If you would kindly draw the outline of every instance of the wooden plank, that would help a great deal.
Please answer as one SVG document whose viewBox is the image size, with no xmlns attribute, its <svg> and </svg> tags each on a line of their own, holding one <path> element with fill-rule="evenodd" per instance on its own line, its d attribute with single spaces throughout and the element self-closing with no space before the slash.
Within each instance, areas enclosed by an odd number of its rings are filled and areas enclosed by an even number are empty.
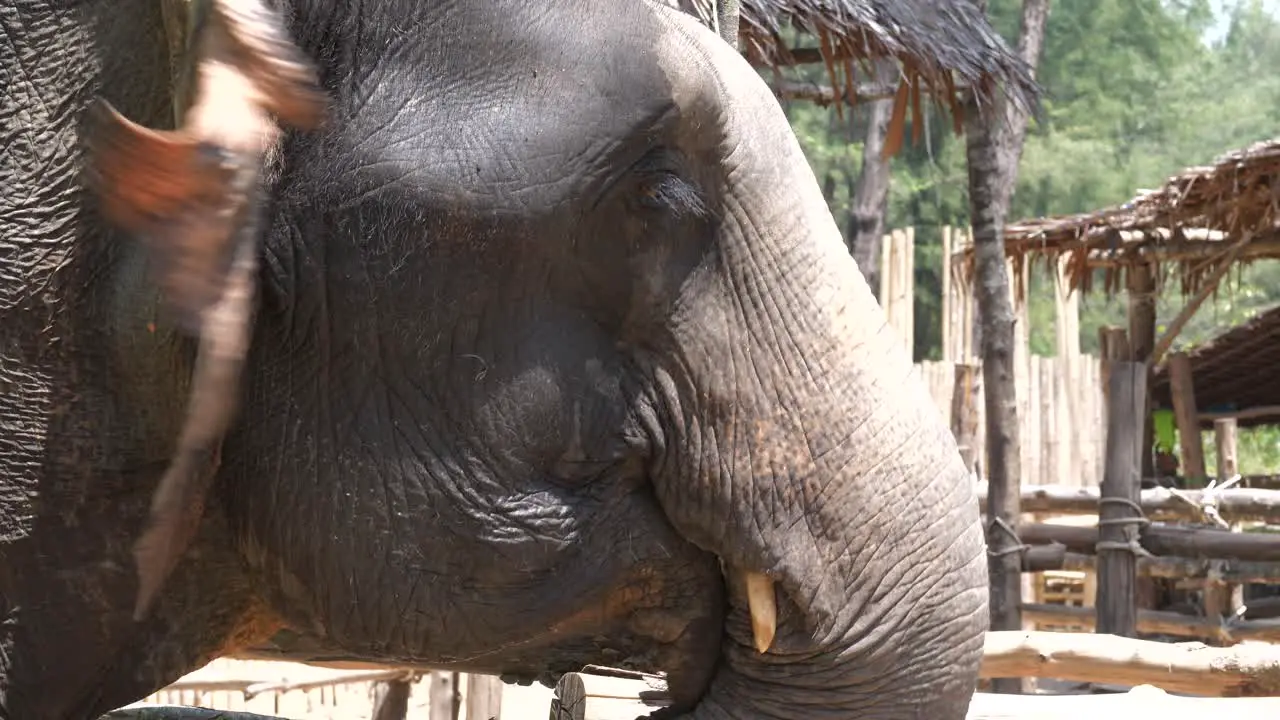
<svg viewBox="0 0 1280 720">
<path fill-rule="evenodd" d="M 1206 481 L 1206 469 L 1189 357 L 1183 352 L 1170 354 L 1167 364 L 1170 382 L 1172 400 L 1181 450 L 1181 475 L 1188 479 L 1191 487 L 1203 487 Z"/>
<path fill-rule="evenodd" d="M 1132 637 L 1136 631 L 1137 609 L 1136 559 L 1134 549 L 1138 547 L 1139 527 L 1136 521 L 1140 518 L 1141 436 L 1138 432 L 1146 403 L 1146 364 L 1133 362 L 1113 362 L 1110 368 L 1107 455 L 1107 461 L 1100 497 L 1098 545 L 1098 633 Z"/>
<path fill-rule="evenodd" d="M 1208 640 L 1228 644 L 1243 641 L 1280 642 L 1280 622 L 1274 619 L 1238 621 L 1225 625 L 1219 621 L 1171 612 L 1141 609 L 1138 614 L 1135 626 L 1138 632 Z M 1023 604 L 1022 609 L 1023 614 L 1038 623 L 1053 624 L 1072 624 L 1096 628 L 1097 617 L 1096 608 L 1072 606 L 1057 604 Z"/>
</svg>

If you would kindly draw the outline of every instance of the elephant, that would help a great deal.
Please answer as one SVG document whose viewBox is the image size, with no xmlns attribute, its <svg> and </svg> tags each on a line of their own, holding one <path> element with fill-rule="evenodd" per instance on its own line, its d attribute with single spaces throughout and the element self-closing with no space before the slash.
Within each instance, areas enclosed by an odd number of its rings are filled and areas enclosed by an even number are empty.
<svg viewBox="0 0 1280 720">
<path fill-rule="evenodd" d="M 458 0 L 450 3 L 221 0 L 199 3 L 185 44 L 171 55 L 160 3 L 17 0 L 0 9 L 0 130 L 6 150 L 0 177 L 0 719 L 85 720 L 134 701 L 214 658 L 274 643 L 283 657 L 438 668 L 545 680 L 592 663 L 666 673 L 675 718 L 963 718 L 975 688 L 988 617 L 987 554 L 973 484 L 950 433 L 849 253 L 776 96 L 740 53 L 697 19 L 659 0 Z"/>
</svg>

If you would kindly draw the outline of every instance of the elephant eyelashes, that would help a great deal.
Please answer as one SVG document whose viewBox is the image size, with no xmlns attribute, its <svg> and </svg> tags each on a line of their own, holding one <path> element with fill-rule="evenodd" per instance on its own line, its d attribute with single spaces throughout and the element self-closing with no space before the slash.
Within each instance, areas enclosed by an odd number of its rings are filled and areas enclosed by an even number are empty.
<svg viewBox="0 0 1280 720">
<path fill-rule="evenodd" d="M 709 209 L 699 189 L 684 179 L 668 171 L 654 171 L 649 173 L 642 179 L 639 189 L 639 202 L 644 208 L 666 212 L 679 219 L 691 218 L 700 219 L 707 217 Z"/>
</svg>

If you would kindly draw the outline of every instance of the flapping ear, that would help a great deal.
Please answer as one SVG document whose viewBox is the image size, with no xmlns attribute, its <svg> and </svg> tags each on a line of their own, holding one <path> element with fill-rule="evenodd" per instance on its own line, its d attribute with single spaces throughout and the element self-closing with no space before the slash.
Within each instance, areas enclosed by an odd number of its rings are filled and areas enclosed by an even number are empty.
<svg viewBox="0 0 1280 720">
<path fill-rule="evenodd" d="M 256 222 L 260 177 L 267 155 L 279 140 L 282 124 L 309 130 L 321 122 L 325 105 L 309 64 L 287 38 L 279 17 L 257 0 L 214 0 L 204 3 L 206 14 L 196 28 L 195 98 L 178 131 L 158 132 L 139 127 L 102 102 L 93 116 L 91 175 L 105 217 L 137 237 L 146 249 L 154 283 L 181 328 L 199 337 L 199 347 L 186 417 L 173 459 L 154 494 L 148 526 L 133 549 L 140 578 L 134 619 L 145 617 L 163 584 L 194 536 L 217 464 L 221 440 L 236 409 L 240 375 L 252 331 L 259 229 Z"/>
</svg>

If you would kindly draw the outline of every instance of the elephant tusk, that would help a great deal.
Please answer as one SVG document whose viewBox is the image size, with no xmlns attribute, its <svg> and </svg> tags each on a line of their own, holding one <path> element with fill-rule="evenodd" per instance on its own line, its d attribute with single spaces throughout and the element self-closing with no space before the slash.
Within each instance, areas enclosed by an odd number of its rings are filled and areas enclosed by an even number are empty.
<svg viewBox="0 0 1280 720">
<path fill-rule="evenodd" d="M 753 572 L 745 572 L 745 579 L 750 616 L 755 647 L 759 653 L 764 654 L 771 646 L 776 632 L 777 620 L 777 606 L 773 579 L 763 573 Z"/>
</svg>

